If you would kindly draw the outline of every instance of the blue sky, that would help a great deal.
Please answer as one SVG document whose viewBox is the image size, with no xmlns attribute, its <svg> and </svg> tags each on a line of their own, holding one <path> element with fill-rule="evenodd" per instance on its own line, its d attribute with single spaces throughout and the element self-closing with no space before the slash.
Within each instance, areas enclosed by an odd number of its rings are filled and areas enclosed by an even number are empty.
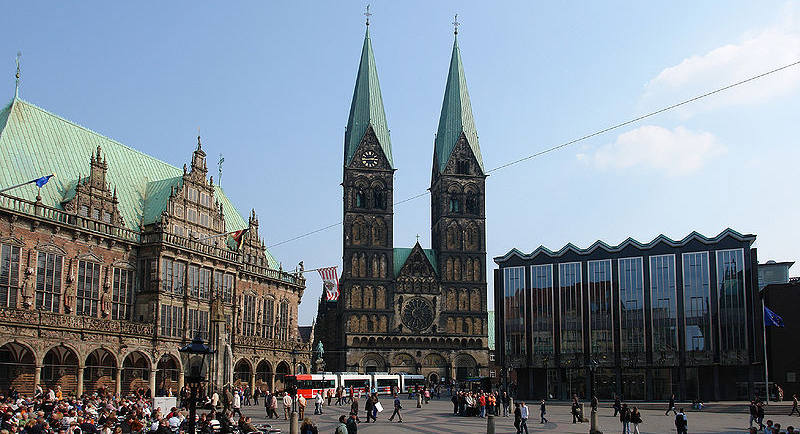
<svg viewBox="0 0 800 434">
<path fill-rule="evenodd" d="M 180 167 L 189 160 L 199 126 L 211 169 L 220 152 L 225 156 L 223 187 L 244 215 L 253 206 L 261 222 L 261 235 L 269 245 L 341 220 L 341 174 L 343 137 L 364 31 L 363 2 L 240 2 L 227 4 L 194 2 L 18 2 L 8 4 L 0 54 L 7 99 L 13 95 L 14 54 L 23 51 L 21 98 Z M 394 196 L 398 201 L 428 188 L 433 145 L 452 44 L 452 15 L 457 12 L 461 23 L 459 39 L 485 165 L 488 169 L 679 100 L 800 59 L 800 2 L 578 2 L 566 3 L 448 1 L 373 2 L 370 28 L 397 167 Z M 705 100 L 497 172 L 487 179 L 487 223 L 488 259 L 516 247 L 527 252 L 541 245 L 556 249 L 569 242 L 585 247 L 598 239 L 615 244 L 630 236 L 646 242 L 660 233 L 679 239 L 693 230 L 712 236 L 727 227 L 758 235 L 759 260 L 799 260 L 797 175 L 800 66 Z M 304 259 L 307 268 L 341 264 L 341 226 L 271 249 L 287 269 Z M 395 207 L 395 247 L 412 246 L 418 233 L 424 247 L 430 244 L 428 196 Z M 322 285 L 317 275 L 309 275 L 299 323 L 311 324 Z"/>
</svg>

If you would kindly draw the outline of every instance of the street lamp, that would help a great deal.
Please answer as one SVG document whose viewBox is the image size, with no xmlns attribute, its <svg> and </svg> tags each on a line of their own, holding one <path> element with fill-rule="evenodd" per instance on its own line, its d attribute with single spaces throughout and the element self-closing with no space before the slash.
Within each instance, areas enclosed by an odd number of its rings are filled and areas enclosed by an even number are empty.
<svg viewBox="0 0 800 434">
<path fill-rule="evenodd" d="M 589 366 L 591 372 L 592 382 L 591 399 L 592 407 L 591 411 L 590 428 L 590 434 L 602 434 L 602 431 L 600 430 L 598 417 L 597 412 L 597 408 L 594 404 L 596 399 L 595 392 L 596 388 L 595 383 L 595 372 L 599 364 L 597 360 L 591 358 Z"/>
<path fill-rule="evenodd" d="M 292 384 L 290 388 L 290 392 L 292 395 L 292 409 L 290 423 L 290 434 L 297 434 L 299 431 L 299 427 L 297 403 L 297 393 L 298 389 L 297 384 L 296 369 L 297 363 L 296 359 L 298 354 L 297 348 L 293 348 L 290 353 L 292 356 L 292 371 L 293 377 Z"/>
<path fill-rule="evenodd" d="M 185 377 L 185 382 L 189 385 L 191 392 L 189 403 L 189 426 L 188 433 L 195 434 L 196 430 L 196 405 L 199 398 L 198 392 L 202 387 L 205 380 L 209 362 L 207 356 L 216 352 L 205 344 L 202 338 L 196 336 L 191 342 L 178 350 L 181 354 L 185 373 L 189 372 Z"/>
</svg>

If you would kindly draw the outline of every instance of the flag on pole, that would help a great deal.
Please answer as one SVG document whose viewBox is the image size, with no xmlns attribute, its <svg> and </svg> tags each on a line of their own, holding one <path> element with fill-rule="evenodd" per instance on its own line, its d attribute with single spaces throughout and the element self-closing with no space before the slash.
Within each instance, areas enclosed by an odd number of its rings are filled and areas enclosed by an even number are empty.
<svg viewBox="0 0 800 434">
<path fill-rule="evenodd" d="M 240 249 L 243 242 L 243 237 L 245 233 L 249 230 L 249 227 L 244 229 L 228 233 L 228 238 L 227 243 L 230 248 L 237 251 Z"/>
<path fill-rule="evenodd" d="M 765 306 L 764 307 L 764 322 L 765 326 L 769 326 L 784 327 L 784 322 L 782 318 L 778 315 Z"/>
<path fill-rule="evenodd" d="M 325 291 L 326 301 L 337 301 L 339 297 L 338 280 L 336 266 L 324 268 L 317 269 L 323 281 L 323 287 Z"/>
<path fill-rule="evenodd" d="M 38 188 L 41 188 L 54 176 L 56 175 L 52 174 L 51 175 L 47 175 L 36 179 L 35 183 Z"/>
</svg>

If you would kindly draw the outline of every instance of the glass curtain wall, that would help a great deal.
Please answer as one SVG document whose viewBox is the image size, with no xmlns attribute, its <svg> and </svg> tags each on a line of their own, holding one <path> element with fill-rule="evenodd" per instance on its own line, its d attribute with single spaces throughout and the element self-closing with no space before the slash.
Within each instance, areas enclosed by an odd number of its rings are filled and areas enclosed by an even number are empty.
<svg viewBox="0 0 800 434">
<path fill-rule="evenodd" d="M 531 306 L 532 336 L 533 354 L 537 355 L 539 360 L 544 361 L 541 356 L 548 356 L 554 354 L 553 293 L 553 264 L 547 264 L 545 265 L 537 265 L 531 267 Z"/>
<path fill-rule="evenodd" d="M 745 362 L 747 349 L 745 285 L 744 266 L 744 257 L 742 249 L 716 251 L 717 267 L 719 319 L 720 341 L 720 351 L 721 363 L 726 364 Z"/>
<path fill-rule="evenodd" d="M 683 280 L 685 323 L 685 342 L 689 364 L 702 361 L 710 361 L 712 354 L 712 343 L 710 305 L 710 288 L 709 261 L 708 252 L 683 253 Z"/>
<path fill-rule="evenodd" d="M 676 296 L 675 255 L 650 256 L 651 302 L 652 326 L 654 361 L 658 363 L 673 362 L 677 357 L 677 319 Z"/>
<path fill-rule="evenodd" d="M 621 334 L 621 352 L 623 360 L 634 360 L 638 358 L 644 361 L 645 342 L 643 272 L 643 261 L 642 257 L 618 259 L 619 273 L 620 320 Z"/>
<path fill-rule="evenodd" d="M 591 351 L 597 360 L 608 359 L 613 359 L 614 346 L 613 339 L 613 313 L 612 290 L 612 269 L 611 260 L 588 261 L 588 280 L 590 339 Z"/>
<path fill-rule="evenodd" d="M 526 350 L 524 291 L 525 286 L 524 267 L 510 267 L 504 269 L 504 303 L 505 319 L 504 323 L 505 331 L 505 342 L 506 360 L 512 366 L 517 366 L 520 362 L 524 361 Z"/>
<path fill-rule="evenodd" d="M 559 299 L 561 320 L 560 325 L 561 336 L 560 341 L 560 352 L 563 360 L 569 360 L 571 355 L 583 354 L 582 321 L 583 313 L 581 299 L 582 286 L 581 271 L 581 263 L 565 263 L 559 265 Z"/>
</svg>

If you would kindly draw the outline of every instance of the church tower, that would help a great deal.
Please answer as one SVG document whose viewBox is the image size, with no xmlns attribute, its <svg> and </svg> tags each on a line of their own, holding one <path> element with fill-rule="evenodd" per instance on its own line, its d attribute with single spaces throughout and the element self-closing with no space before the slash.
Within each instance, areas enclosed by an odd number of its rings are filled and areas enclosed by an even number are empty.
<svg viewBox="0 0 800 434">
<path fill-rule="evenodd" d="M 446 300 L 443 313 L 446 334 L 473 336 L 483 347 L 487 347 L 487 307 L 485 211 L 485 173 L 456 33 L 434 149 L 431 185 L 431 216 L 432 246 L 436 253 L 442 292 Z M 478 359 L 478 363 L 486 366 L 486 361 Z"/>
<path fill-rule="evenodd" d="M 345 325 L 336 347 L 359 350 L 353 335 L 371 336 L 388 333 L 388 323 L 391 312 L 388 300 L 393 277 L 393 180 L 394 168 L 389 134 L 369 31 L 367 27 L 344 140 L 343 203 L 343 266 L 338 309 L 340 323 Z M 336 364 L 340 370 L 358 370 L 357 362 L 348 361 L 341 357 Z"/>
</svg>

